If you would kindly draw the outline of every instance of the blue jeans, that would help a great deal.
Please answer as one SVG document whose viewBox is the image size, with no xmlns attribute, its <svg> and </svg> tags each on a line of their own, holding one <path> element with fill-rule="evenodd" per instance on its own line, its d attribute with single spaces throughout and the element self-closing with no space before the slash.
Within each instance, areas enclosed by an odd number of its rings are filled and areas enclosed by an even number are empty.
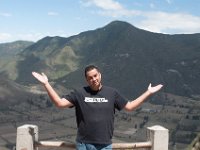
<svg viewBox="0 0 200 150">
<path fill-rule="evenodd" d="M 112 150 L 112 144 L 91 144 L 81 143 L 77 142 L 76 145 L 76 150 Z"/>
</svg>

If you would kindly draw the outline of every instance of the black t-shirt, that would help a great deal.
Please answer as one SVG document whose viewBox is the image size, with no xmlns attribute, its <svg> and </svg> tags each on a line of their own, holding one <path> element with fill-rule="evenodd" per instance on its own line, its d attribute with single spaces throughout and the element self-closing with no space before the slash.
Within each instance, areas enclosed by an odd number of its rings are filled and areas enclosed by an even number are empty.
<svg viewBox="0 0 200 150">
<path fill-rule="evenodd" d="M 71 102 L 75 106 L 76 114 L 77 128 L 78 126 L 77 141 L 80 142 L 86 143 L 101 144 L 111 144 L 111 140 L 113 135 L 114 125 L 114 118 L 115 108 L 119 110 L 123 109 L 126 104 L 127 104 L 127 100 L 120 95 L 114 88 L 104 86 L 98 91 L 92 91 L 90 87 L 84 87 L 80 89 L 76 90 L 75 90 L 68 95 L 64 97 Z"/>
</svg>

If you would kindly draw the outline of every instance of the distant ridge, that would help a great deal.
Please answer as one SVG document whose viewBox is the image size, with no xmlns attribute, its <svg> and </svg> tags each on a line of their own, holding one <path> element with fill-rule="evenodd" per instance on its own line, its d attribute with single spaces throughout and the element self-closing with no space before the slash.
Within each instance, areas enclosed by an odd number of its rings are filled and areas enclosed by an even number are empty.
<svg viewBox="0 0 200 150">
<path fill-rule="evenodd" d="M 101 69 L 103 80 L 103 84 L 117 88 L 127 99 L 132 100 L 145 91 L 150 82 L 154 85 L 160 83 L 164 85 L 163 89 L 150 98 L 138 109 L 130 113 L 116 111 L 116 127 L 117 131 L 114 138 L 117 140 L 130 142 L 135 141 L 142 141 L 146 133 L 146 128 L 156 124 L 162 125 L 170 130 L 169 148 L 174 149 L 184 149 L 195 138 L 199 131 L 200 118 L 199 114 L 200 106 L 200 47 L 200 34 L 182 34 L 174 35 L 155 33 L 139 29 L 126 22 L 118 21 L 113 21 L 107 25 L 94 30 L 86 31 L 74 36 L 67 37 L 46 37 L 34 43 L 30 43 L 25 46 L 21 45 L 21 48 L 11 45 L 14 43 L 5 43 L 4 47 L 6 52 L 9 50 L 10 55 L 5 54 L 0 47 L 0 65 L 0 121 L 1 123 L 0 128 L 3 133 L 0 141 L 8 149 L 15 145 L 15 139 L 16 127 L 24 123 L 31 123 L 43 126 L 44 135 L 48 140 L 58 138 L 67 138 L 68 141 L 75 139 L 76 131 L 74 116 L 74 109 L 70 109 L 59 111 L 50 100 L 45 90 L 31 74 L 32 71 L 44 72 L 48 75 L 50 83 L 59 93 L 60 96 L 69 92 L 74 88 L 86 85 L 84 74 L 84 67 L 89 64 L 95 64 Z M 5 139 L 10 142 L 5 143 Z M 14 128 L 13 132 L 9 130 Z M 63 133 L 64 130 L 68 133 Z"/>
<path fill-rule="evenodd" d="M 15 42 L 4 43 L 0 43 L 0 57 L 10 56 L 10 55 L 12 56 L 17 54 L 21 52 L 26 48 L 34 43 L 35 42 L 27 41 L 13 41 Z"/>
<path fill-rule="evenodd" d="M 107 25 L 96 30 L 86 31 L 68 38 L 60 37 L 46 37 L 27 47 L 19 55 L 19 59 L 15 60 L 16 71 L 15 80 L 20 83 L 26 84 L 34 82 L 30 72 L 33 70 L 46 73 L 51 79 L 61 83 L 70 88 L 79 86 L 85 84 L 82 74 L 84 66 L 92 63 L 98 65 L 102 70 L 104 77 L 104 83 L 118 88 L 126 95 L 131 96 L 134 92 L 136 96 L 140 91 L 144 91 L 150 82 L 154 84 L 161 83 L 165 85 L 165 91 L 171 93 L 179 95 L 188 96 L 196 95 L 200 94 L 200 88 L 198 84 L 200 81 L 200 60 L 199 62 L 200 53 L 199 49 L 200 45 L 200 34 L 188 34 L 172 35 L 149 32 L 135 27 L 127 22 L 117 21 L 113 21 Z M 7 65 L 2 71 L 3 74 L 9 75 L 11 71 Z"/>
<path fill-rule="evenodd" d="M 27 91 L 26 87 L 25 87 L 10 80 L 3 78 L 5 77 L 0 77 L 0 101 L 1 105 L 0 106 L 0 110 L 7 110 L 9 106 L 10 107 L 19 103 L 23 103 L 23 101 L 31 98 L 32 96 L 33 98 L 33 94 Z"/>
</svg>

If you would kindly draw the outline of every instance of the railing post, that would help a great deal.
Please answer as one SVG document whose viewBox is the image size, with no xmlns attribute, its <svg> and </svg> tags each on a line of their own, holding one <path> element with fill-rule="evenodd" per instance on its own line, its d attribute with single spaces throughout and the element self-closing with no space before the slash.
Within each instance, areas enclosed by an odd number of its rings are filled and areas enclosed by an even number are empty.
<svg viewBox="0 0 200 150">
<path fill-rule="evenodd" d="M 16 145 L 16 150 L 38 150 L 38 148 L 34 147 L 34 142 L 37 141 L 38 141 L 38 127 L 35 125 L 30 125 L 26 124 L 28 125 L 24 125 L 17 128 L 17 132 Z"/>
<path fill-rule="evenodd" d="M 155 125 L 157 126 L 148 127 L 147 130 L 147 136 L 148 140 L 152 142 L 152 146 L 151 150 L 168 150 L 168 146 L 169 136 L 168 129 L 165 128 L 161 126 Z"/>
</svg>

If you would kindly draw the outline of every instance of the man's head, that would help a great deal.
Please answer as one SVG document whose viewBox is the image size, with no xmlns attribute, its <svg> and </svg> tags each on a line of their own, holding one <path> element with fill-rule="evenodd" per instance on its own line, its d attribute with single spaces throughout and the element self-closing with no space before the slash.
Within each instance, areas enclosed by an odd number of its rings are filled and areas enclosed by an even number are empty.
<svg viewBox="0 0 200 150">
<path fill-rule="evenodd" d="M 102 87 L 101 82 L 101 74 L 97 66 L 93 65 L 90 65 L 86 67 L 85 70 L 85 77 L 87 82 L 91 89 L 96 91 L 100 89 Z"/>
</svg>

